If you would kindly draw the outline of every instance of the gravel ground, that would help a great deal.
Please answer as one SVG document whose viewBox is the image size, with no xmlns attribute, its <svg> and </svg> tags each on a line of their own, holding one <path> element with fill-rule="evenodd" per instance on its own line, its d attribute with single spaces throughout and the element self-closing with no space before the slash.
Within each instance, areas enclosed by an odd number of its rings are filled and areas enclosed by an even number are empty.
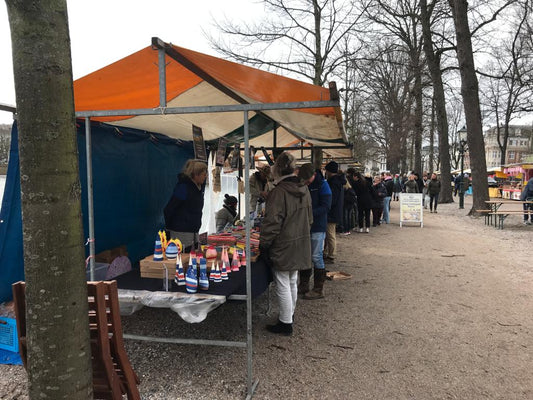
<svg viewBox="0 0 533 400">
<path fill-rule="evenodd" d="M 459 210 L 457 203 L 439 205 L 439 214 L 424 214 L 424 227 L 399 227 L 398 202 L 392 204 L 392 223 L 372 229 L 370 233 L 338 237 L 338 263 L 327 266 L 331 271 L 338 270 L 352 274 L 352 279 L 326 282 L 326 299 L 297 302 L 293 337 L 280 337 L 266 333 L 264 326 L 275 319 L 275 310 L 267 316 L 268 293 L 255 300 L 253 317 L 254 379 L 260 379 L 254 399 L 532 399 L 533 341 L 533 321 L 532 304 L 533 268 L 531 261 L 533 226 L 523 226 L 519 216 L 508 217 L 504 231 L 485 226 L 482 218 L 468 218 L 469 201 L 467 197 L 465 210 Z M 159 344 L 129 340 L 125 343 L 130 359 L 142 382 L 140 388 L 142 398 L 147 400 L 176 399 L 243 399 L 246 395 L 246 350 L 220 347 Z M 228 340 L 245 340 L 246 322 L 245 302 L 230 302 L 211 312 L 203 323 L 187 324 L 169 310 L 144 308 L 132 316 L 122 318 L 126 333 Z M 25 373 L 23 367 L 0 365 L 0 399 L 27 399 Z"/>
</svg>

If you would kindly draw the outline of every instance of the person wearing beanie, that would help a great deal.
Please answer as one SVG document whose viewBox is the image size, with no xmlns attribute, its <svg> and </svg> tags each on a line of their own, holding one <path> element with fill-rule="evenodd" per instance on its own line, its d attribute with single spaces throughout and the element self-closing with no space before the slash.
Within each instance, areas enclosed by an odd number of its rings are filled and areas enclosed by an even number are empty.
<svg viewBox="0 0 533 400">
<path fill-rule="evenodd" d="M 298 292 L 305 299 L 310 300 L 319 299 L 324 297 L 324 292 L 323 288 L 326 277 L 326 273 L 323 255 L 324 244 L 327 226 L 327 217 L 331 204 L 331 191 L 328 184 L 319 170 L 315 170 L 311 163 L 301 165 L 298 175 L 308 187 L 311 197 L 312 202 L 313 222 L 311 229 L 311 254 L 313 269 L 300 270 L 299 279 Z M 313 289 L 310 291 L 309 284 L 312 271 L 314 276 Z"/>
<path fill-rule="evenodd" d="M 344 186 L 346 183 L 345 175 L 339 172 L 338 164 L 334 161 L 330 161 L 325 167 L 327 182 L 330 187 L 332 194 L 331 206 L 328 215 L 324 255 L 325 253 L 325 262 L 329 264 L 334 263 L 336 252 L 336 226 L 340 224 L 342 229 L 344 204 Z"/>
<path fill-rule="evenodd" d="M 261 256 L 265 261 L 271 267 L 275 284 L 275 296 L 279 304 L 279 314 L 277 323 L 266 327 L 269 332 L 289 336 L 293 333 L 293 317 L 297 300 L 297 279 L 299 270 L 309 269 L 311 262 L 311 244 L 310 231 L 313 221 L 311 198 L 307 186 L 295 173 L 296 168 L 294 156 L 284 151 L 277 158 L 272 170 L 275 185 L 266 200 L 265 213 L 261 228 L 260 245 Z"/>
<path fill-rule="evenodd" d="M 237 207 L 238 201 L 236 197 L 225 194 L 224 203 L 222 208 L 215 213 L 216 231 L 217 233 L 222 232 L 227 226 L 231 226 L 234 224 L 237 214 Z"/>
</svg>

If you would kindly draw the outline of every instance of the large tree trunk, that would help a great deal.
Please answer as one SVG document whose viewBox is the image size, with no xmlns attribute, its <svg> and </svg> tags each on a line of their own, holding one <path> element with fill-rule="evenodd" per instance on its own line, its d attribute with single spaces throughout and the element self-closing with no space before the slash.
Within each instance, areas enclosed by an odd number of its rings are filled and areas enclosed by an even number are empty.
<svg viewBox="0 0 533 400">
<path fill-rule="evenodd" d="M 486 205 L 485 201 L 489 200 L 485 151 L 484 141 L 482 131 L 482 124 L 479 99 L 478 85 L 473 56 L 471 38 L 471 33 L 469 28 L 467 11 L 468 10 L 467 0 L 448 0 L 452 10 L 456 33 L 457 51 L 457 55 L 461 78 L 461 94 L 463 99 L 467 129 L 467 141 L 472 173 L 473 205 L 470 214 L 475 213 L 475 209 L 485 209 Z"/>
<path fill-rule="evenodd" d="M 417 63 L 415 66 L 415 78 L 413 91 L 415 99 L 414 120 L 413 145 L 414 149 L 413 153 L 414 161 L 413 163 L 415 171 L 418 171 L 421 177 L 423 172 L 422 157 L 422 134 L 423 128 L 422 124 L 423 116 L 423 102 L 421 66 L 419 61 L 421 56 L 418 53 L 417 59 Z"/>
<path fill-rule="evenodd" d="M 453 202 L 451 180 L 450 157 L 448 125 L 445 96 L 439 59 L 435 53 L 433 48 L 430 21 L 431 16 L 427 9 L 427 0 L 420 0 L 421 16 L 421 22 L 423 31 L 424 45 L 424 49 L 431 76 L 433 87 L 433 99 L 435 104 L 439 149 L 439 154 L 441 178 L 441 192 L 439 198 L 440 203 L 448 203 Z"/>
<path fill-rule="evenodd" d="M 18 118 L 24 253 L 26 284 L 29 394 L 31 399 L 92 399 L 92 373 L 89 337 L 87 294 L 85 275 L 79 175 L 74 112 L 71 59 L 66 0 L 33 1 L 6 0 L 10 20 Z"/>
</svg>

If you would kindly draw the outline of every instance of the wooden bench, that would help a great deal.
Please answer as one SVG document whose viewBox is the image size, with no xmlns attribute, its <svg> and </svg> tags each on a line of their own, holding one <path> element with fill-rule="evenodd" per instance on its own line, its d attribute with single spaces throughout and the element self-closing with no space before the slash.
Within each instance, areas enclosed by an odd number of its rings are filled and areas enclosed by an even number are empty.
<svg viewBox="0 0 533 400">
<path fill-rule="evenodd" d="M 494 220 L 496 224 L 496 219 L 494 215 L 493 212 L 493 210 L 487 209 L 483 209 L 481 210 L 475 210 L 476 213 L 478 213 L 482 214 L 485 218 L 485 225 L 492 225 L 492 220 L 493 216 L 494 216 Z"/>
<path fill-rule="evenodd" d="M 504 221 L 508 216 L 513 215 L 518 215 L 522 216 L 525 214 L 527 214 L 531 216 L 533 215 L 533 210 L 530 209 L 525 211 L 523 210 L 503 210 L 493 211 L 488 214 L 490 216 L 494 216 L 495 220 L 495 227 L 499 229 L 503 229 L 504 225 Z"/>
<path fill-rule="evenodd" d="M 132 368 L 124 348 L 119 309 L 117 286 L 116 281 L 108 282 L 88 282 L 89 326 L 90 331 L 93 375 L 93 390 L 95 399 L 103 399 L 122 400 L 124 394 L 130 400 L 140 400 L 140 395 L 137 386 L 139 380 Z M 25 282 L 17 282 L 12 285 L 13 291 L 20 355 L 25 367 L 27 367 L 26 318 Z"/>
</svg>

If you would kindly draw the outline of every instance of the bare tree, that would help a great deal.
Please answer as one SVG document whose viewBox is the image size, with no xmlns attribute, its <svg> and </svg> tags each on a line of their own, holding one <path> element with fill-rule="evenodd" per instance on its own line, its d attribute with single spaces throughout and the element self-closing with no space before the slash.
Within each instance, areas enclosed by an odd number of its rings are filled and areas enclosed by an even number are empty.
<svg viewBox="0 0 533 400">
<path fill-rule="evenodd" d="M 31 399 L 92 399 L 92 375 L 86 282 L 85 278 L 79 177 L 72 82 L 72 74 L 66 0 L 21 1 L 6 0 L 10 23 L 18 116 L 24 255 L 25 274 L 27 285 L 26 297 L 29 394 Z"/>
<path fill-rule="evenodd" d="M 452 11 L 456 33 L 457 56 L 461 79 L 461 93 L 463 100 L 467 129 L 467 140 L 470 157 L 472 174 L 473 198 L 473 206 L 469 214 L 475 213 L 476 209 L 485 209 L 486 205 L 485 201 L 489 199 L 488 190 L 488 185 L 486 177 L 486 166 L 485 149 L 482 128 L 478 81 L 475 68 L 472 46 L 471 35 L 468 19 L 468 5 L 466 0 L 448 0 Z"/>
<path fill-rule="evenodd" d="M 361 3 L 347 0 L 263 0 L 265 7 L 265 16 L 263 20 L 253 24 L 228 20 L 213 22 L 222 36 L 215 38 L 211 35 L 207 35 L 212 47 L 225 56 L 233 60 L 258 67 L 267 67 L 281 70 L 293 75 L 302 76 L 317 85 L 323 86 L 346 59 L 345 48 L 351 48 L 352 57 L 357 49 L 355 45 L 345 46 L 346 41 L 352 42 L 354 32 L 360 20 L 361 11 L 357 7 L 364 7 Z"/>
<path fill-rule="evenodd" d="M 434 108 L 436 116 L 437 126 L 437 130 L 439 141 L 439 153 L 441 177 L 442 184 L 441 189 L 440 202 L 445 203 L 453 202 L 450 169 L 450 159 L 448 125 L 448 120 L 446 110 L 446 102 L 442 74 L 440 58 L 442 53 L 436 50 L 433 42 L 432 23 L 435 19 L 434 11 L 436 6 L 436 1 L 432 1 L 428 6 L 427 0 L 420 0 L 420 18 L 422 27 L 424 42 L 424 51 L 426 56 L 426 60 L 432 81 Z"/>
<path fill-rule="evenodd" d="M 412 118 L 413 158 L 413 164 L 414 170 L 422 172 L 422 159 L 421 154 L 423 130 L 423 77 L 425 65 L 422 52 L 422 37 L 419 19 L 418 0 L 399 0 L 393 1 L 381 0 L 377 0 L 372 3 L 374 4 L 366 9 L 366 14 L 369 19 L 374 22 L 376 28 L 384 30 L 386 35 L 393 38 L 399 42 L 408 56 L 408 65 L 411 70 L 411 74 L 413 78 L 411 89 L 414 105 Z"/>
<path fill-rule="evenodd" d="M 365 94 L 365 101 L 363 107 L 364 120 L 362 121 L 363 131 L 381 149 L 381 153 L 386 156 L 387 164 L 387 169 L 394 173 L 407 171 L 407 151 L 409 134 L 412 130 L 412 114 L 414 100 L 412 89 L 414 79 L 409 63 L 409 57 L 403 49 L 397 49 L 393 43 L 384 42 L 375 46 L 367 56 L 367 60 L 359 60 L 357 67 L 359 74 L 359 92 Z"/>
</svg>

